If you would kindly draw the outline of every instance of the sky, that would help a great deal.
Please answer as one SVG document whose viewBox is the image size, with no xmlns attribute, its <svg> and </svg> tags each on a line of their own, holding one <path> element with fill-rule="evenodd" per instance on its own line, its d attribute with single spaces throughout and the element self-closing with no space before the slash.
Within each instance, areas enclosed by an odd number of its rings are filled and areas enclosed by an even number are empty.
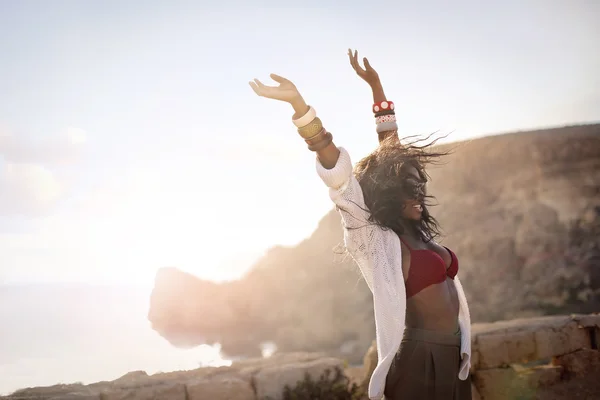
<svg viewBox="0 0 600 400">
<path fill-rule="evenodd" d="M 211 280 L 236 279 L 273 245 L 294 245 L 312 233 L 321 217 L 332 207 L 326 189 L 315 173 L 314 157 L 292 127 L 290 105 L 257 97 L 247 83 L 254 77 L 268 83 L 271 71 L 292 79 L 334 136 L 334 142 L 350 150 L 354 163 L 377 146 L 369 88 L 351 70 L 346 54 L 348 47 L 359 49 L 359 56 L 367 56 L 381 76 L 388 98 L 395 102 L 401 135 L 451 131 L 452 142 L 517 130 L 600 121 L 600 2 L 593 0 L 541 0 L 489 2 L 445 1 L 343 2 L 319 1 L 289 2 L 121 1 L 0 1 L 0 283 L 91 282 L 151 285 L 158 267 L 174 266 Z"/>
</svg>

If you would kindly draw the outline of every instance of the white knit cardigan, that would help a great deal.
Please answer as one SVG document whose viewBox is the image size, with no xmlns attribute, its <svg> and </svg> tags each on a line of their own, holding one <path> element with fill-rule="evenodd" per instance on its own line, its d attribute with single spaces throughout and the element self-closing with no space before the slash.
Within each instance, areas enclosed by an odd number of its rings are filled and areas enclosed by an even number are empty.
<svg viewBox="0 0 600 400">
<path fill-rule="evenodd" d="M 374 224 L 368 222 L 369 212 L 364 202 L 362 190 L 354 175 L 350 156 L 344 148 L 340 147 L 339 159 L 333 169 L 325 169 L 317 159 L 317 171 L 320 177 L 329 188 L 329 193 L 342 217 L 345 246 L 359 267 L 373 296 L 378 362 L 370 381 L 368 391 L 369 399 L 383 399 L 386 377 L 394 357 L 401 343 L 405 326 L 406 302 L 406 288 L 401 266 L 402 262 L 400 239 L 392 230 L 385 230 Z M 459 324 L 461 332 L 461 362 L 458 378 L 466 381 L 470 368 L 471 344 L 470 316 L 466 299 L 460 280 L 457 275 L 454 280 L 459 300 Z"/>
</svg>

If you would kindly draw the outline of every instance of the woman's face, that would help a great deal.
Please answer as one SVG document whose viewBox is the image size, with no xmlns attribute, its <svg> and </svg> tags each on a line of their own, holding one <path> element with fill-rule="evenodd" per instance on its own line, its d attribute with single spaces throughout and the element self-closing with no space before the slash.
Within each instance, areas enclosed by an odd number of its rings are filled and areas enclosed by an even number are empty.
<svg viewBox="0 0 600 400">
<path fill-rule="evenodd" d="M 426 193 L 426 182 L 419 172 L 418 169 L 413 166 L 408 166 L 405 171 L 407 175 L 405 178 L 405 189 L 409 198 L 409 199 L 405 201 L 403 205 L 402 216 L 406 219 L 418 221 L 420 220 L 422 215 L 424 198 Z"/>
</svg>

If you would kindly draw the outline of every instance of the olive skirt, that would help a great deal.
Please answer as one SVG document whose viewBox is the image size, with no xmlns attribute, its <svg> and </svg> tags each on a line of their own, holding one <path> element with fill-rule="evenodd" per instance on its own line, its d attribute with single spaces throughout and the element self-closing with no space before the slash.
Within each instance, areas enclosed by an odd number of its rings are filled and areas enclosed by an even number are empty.
<svg viewBox="0 0 600 400">
<path fill-rule="evenodd" d="M 392 363 L 386 379 L 385 396 L 386 400 L 471 400 L 471 386 L 470 377 L 463 381 L 458 378 L 459 367 L 461 360 L 460 353 L 461 333 L 451 334 L 412 328 L 406 328 L 400 348 Z"/>
</svg>

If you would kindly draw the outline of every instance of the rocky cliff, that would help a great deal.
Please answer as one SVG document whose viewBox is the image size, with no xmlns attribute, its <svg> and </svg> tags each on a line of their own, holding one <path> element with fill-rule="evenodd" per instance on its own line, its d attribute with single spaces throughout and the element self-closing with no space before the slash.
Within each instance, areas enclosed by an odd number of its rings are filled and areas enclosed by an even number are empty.
<svg viewBox="0 0 600 400">
<path fill-rule="evenodd" d="M 437 197 L 439 205 L 431 211 L 439 220 L 446 235 L 443 243 L 455 251 L 461 262 L 461 276 L 469 301 L 474 322 L 488 322 L 501 319 L 576 312 L 588 313 L 600 309 L 600 124 L 500 135 L 440 146 L 452 150 L 444 165 L 429 170 L 432 180 L 428 191 Z M 239 281 L 220 284 L 203 281 L 175 269 L 162 269 L 157 275 L 149 315 L 153 328 L 175 345 L 184 346 L 210 341 L 220 341 L 226 353 L 234 355 L 258 355 L 261 341 L 275 341 L 281 351 L 322 351 L 354 361 L 360 360 L 374 337 L 371 295 L 353 262 L 343 255 L 342 231 L 338 214 L 332 211 L 325 216 L 312 236 L 292 248 L 274 247 Z"/>
</svg>

